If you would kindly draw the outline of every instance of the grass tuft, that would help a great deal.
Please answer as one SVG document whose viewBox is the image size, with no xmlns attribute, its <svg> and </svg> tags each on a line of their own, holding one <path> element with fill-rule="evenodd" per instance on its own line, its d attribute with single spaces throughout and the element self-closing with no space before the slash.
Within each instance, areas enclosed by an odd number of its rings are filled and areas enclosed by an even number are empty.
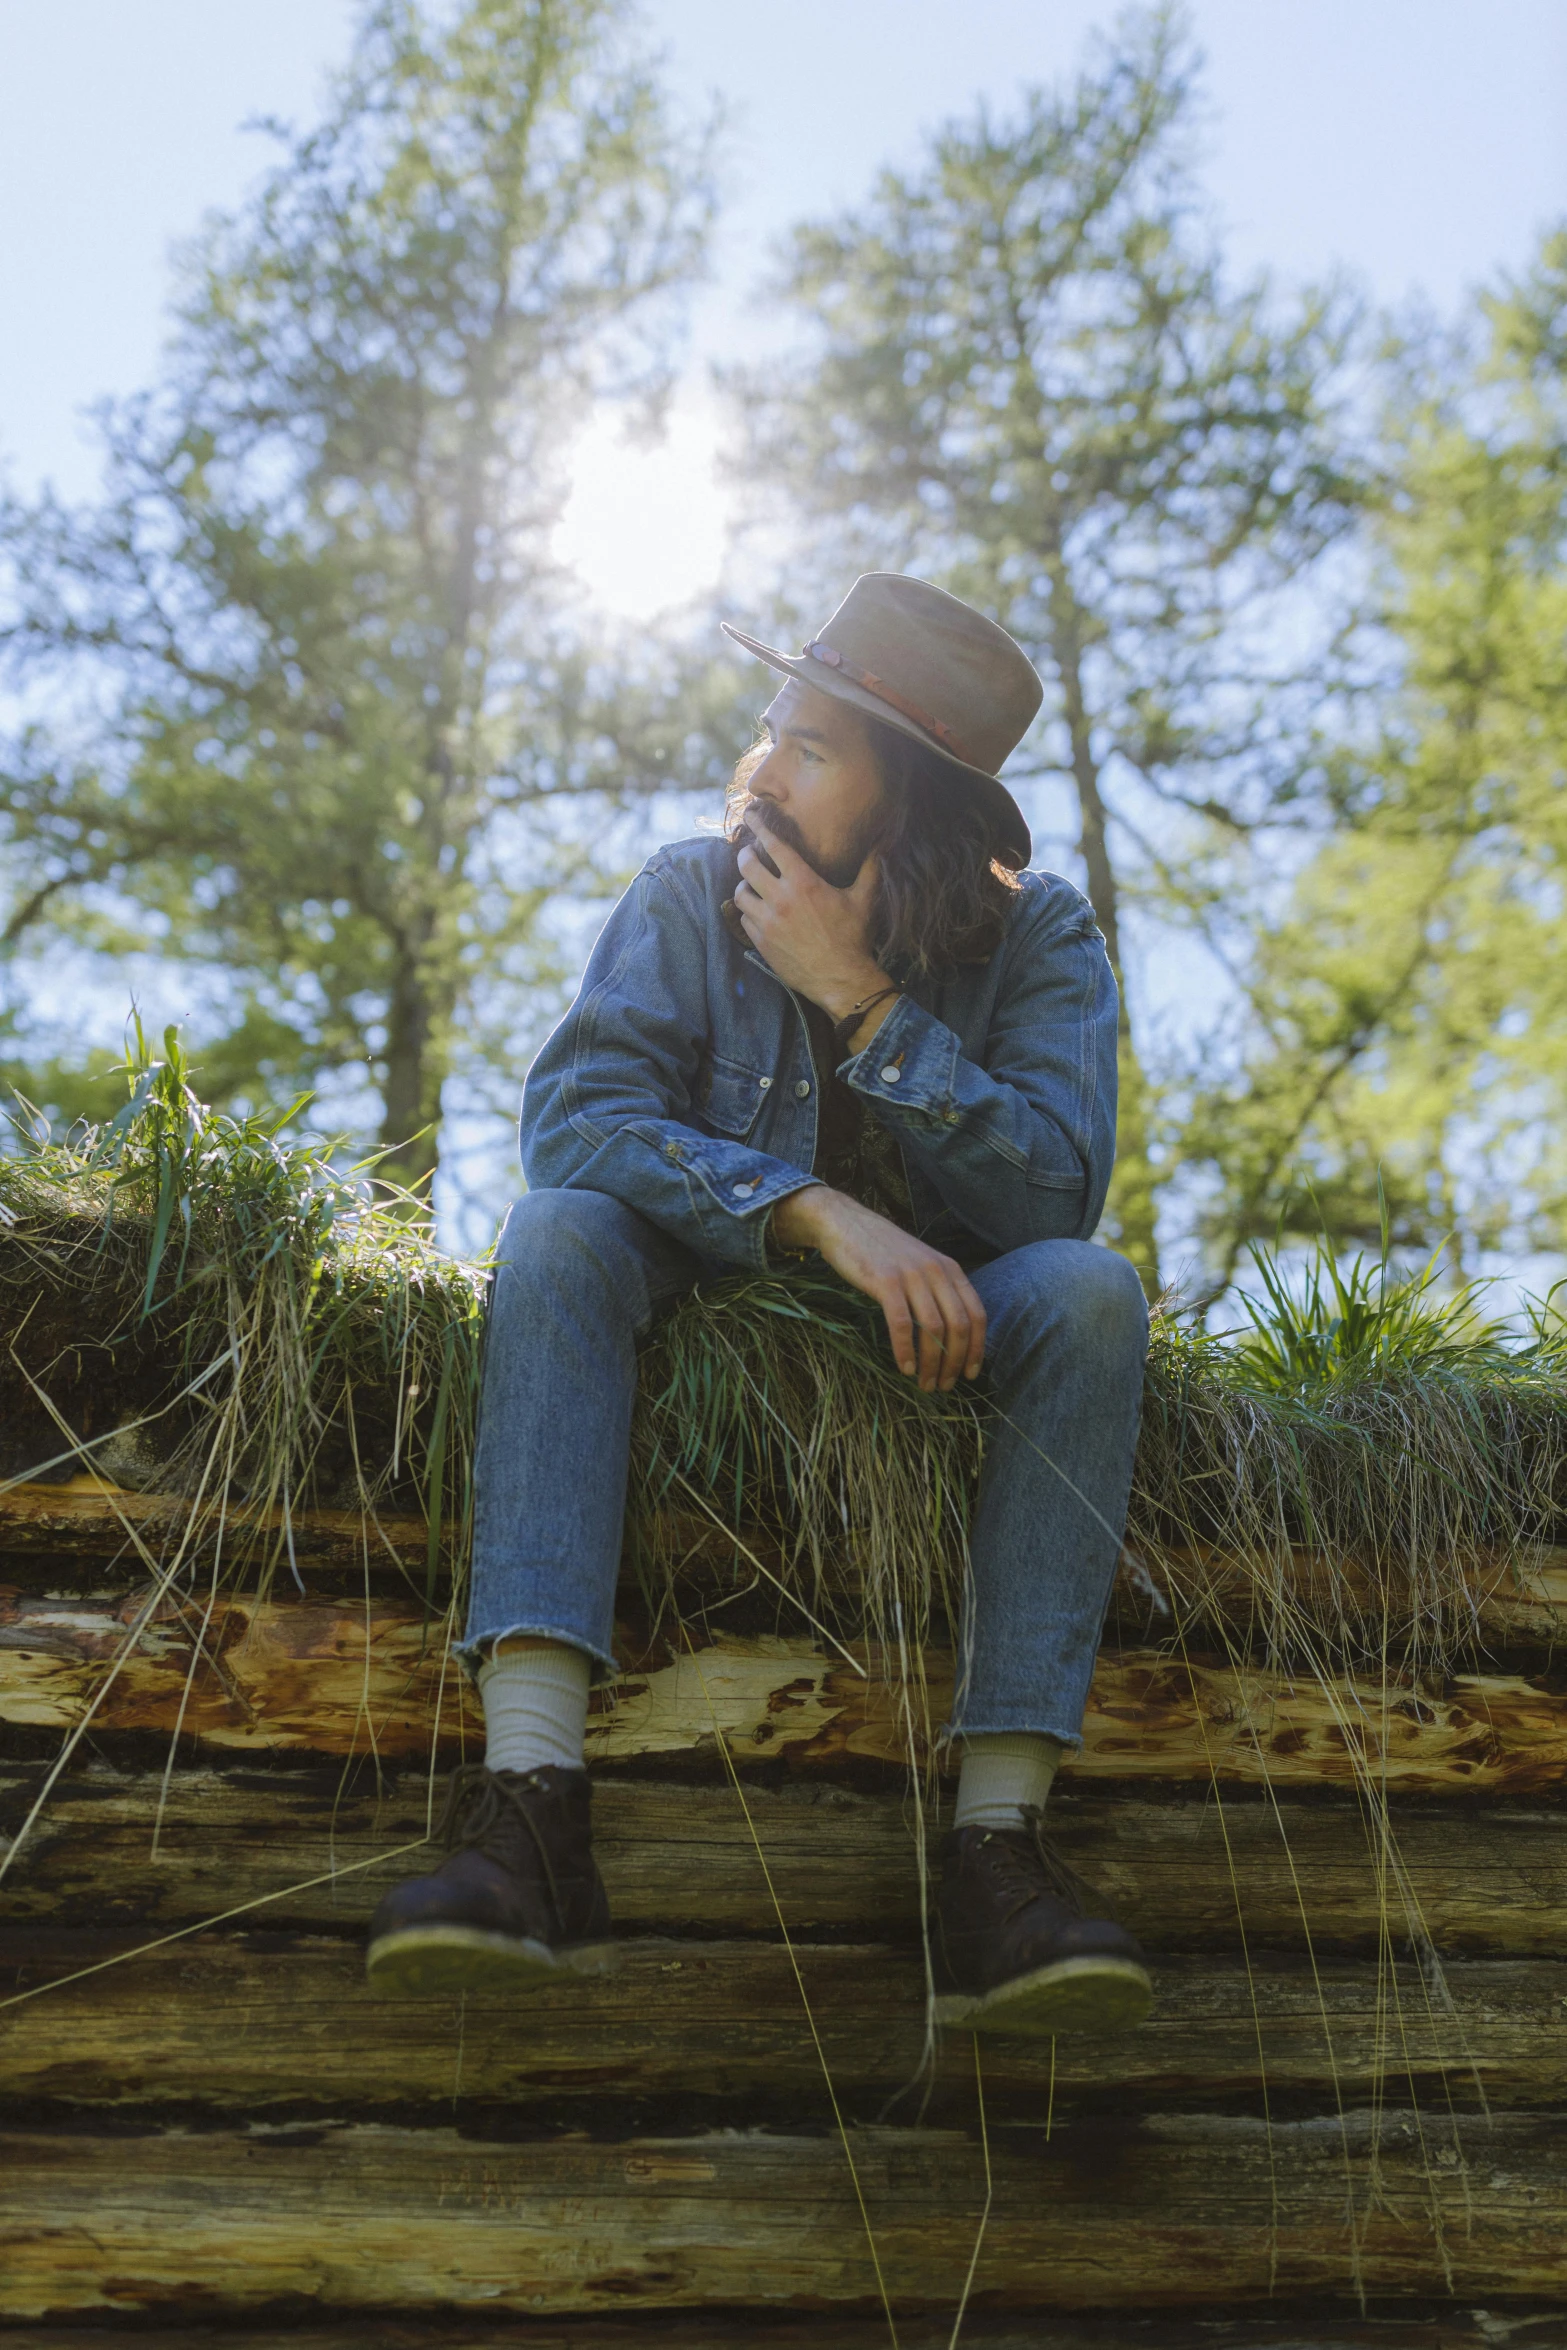
<svg viewBox="0 0 1567 2350">
<path fill-rule="evenodd" d="M 215 1523 L 234 1498 L 277 1523 L 234 1549 L 270 1575 L 289 1554 L 291 1516 L 310 1504 L 419 1509 L 432 1523 L 423 1599 L 432 1605 L 438 1569 L 463 1578 L 486 1270 L 441 1256 L 415 1201 L 376 1180 L 373 1162 L 343 1170 L 326 1143 L 283 1139 L 283 1119 L 230 1118 L 200 1103 L 172 1031 L 155 1057 L 138 1031 L 123 1111 L 108 1125 L 51 1141 L 24 1109 L 0 1166 L 0 1281 L 12 1343 L 0 1367 L 0 1413 L 13 1431 L 0 1475 L 97 1462 L 111 1477 L 195 1496 Z M 1287 1670 L 1313 1659 L 1439 1675 L 1479 1639 L 1478 1601 L 1560 1533 L 1567 1505 L 1567 1326 L 1548 1304 L 1516 1340 L 1422 1273 L 1401 1278 L 1383 1256 L 1343 1265 L 1326 1242 L 1293 1285 L 1263 1251 L 1245 1331 L 1218 1337 L 1156 1314 L 1128 1539 L 1135 1560 L 1126 1597 L 1162 1587 L 1188 1636 L 1210 1631 Z M 644 1349 L 628 1511 L 628 1557 L 652 1596 L 699 1589 L 709 1602 L 765 1573 L 842 1636 L 916 1654 L 935 1623 L 954 1620 L 964 1577 L 969 1507 L 987 1430 L 982 1392 L 924 1398 L 893 1368 L 874 1308 L 821 1271 L 725 1280 L 691 1295 L 658 1325 Z"/>
<path fill-rule="evenodd" d="M 173 1031 L 156 1059 L 138 1030 L 125 1107 L 109 1125 L 51 1140 L 24 1103 L 0 1166 L 0 1289 L 9 1344 L 0 1363 L 0 1418 L 9 1430 L 0 1478 L 95 1468 L 112 1481 L 200 1499 L 195 1542 L 224 1528 L 231 1503 L 247 1505 L 227 1549 L 268 1578 L 292 1550 L 292 1518 L 322 1502 L 374 1511 L 391 1501 L 426 1512 L 451 1557 L 459 1556 L 469 1515 L 473 1415 L 482 1331 L 485 1271 L 444 1258 L 429 1242 L 416 1201 L 373 1178 L 373 1163 L 342 1170 L 328 1143 L 281 1139 L 282 1118 L 229 1118 L 198 1101 Z"/>
</svg>

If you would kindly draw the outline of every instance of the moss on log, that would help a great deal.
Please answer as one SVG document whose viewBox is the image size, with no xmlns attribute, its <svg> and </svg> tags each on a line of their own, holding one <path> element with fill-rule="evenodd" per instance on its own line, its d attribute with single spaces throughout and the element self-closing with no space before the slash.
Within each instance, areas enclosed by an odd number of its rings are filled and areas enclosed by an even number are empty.
<svg viewBox="0 0 1567 2350">
<path fill-rule="evenodd" d="M 488 2143 L 445 2129 L 315 2125 L 295 2130 L 85 2139 L 14 2132 L 0 2142 L 8 2185 L 0 2311 L 9 2316 L 234 2312 L 291 2302 L 341 2309 L 603 2313 L 607 2306 L 873 2308 L 878 2291 L 841 2144 L 832 2136 L 714 2135 L 605 2141 L 574 2134 Z M 1554 2117 L 1512 2114 L 1463 2122 L 1392 2111 L 1298 2122 L 1169 2113 L 992 2132 L 994 2195 L 975 2285 L 982 2304 L 1069 2309 L 1232 2305 L 1309 2292 L 1353 2301 L 1355 2270 L 1371 2294 L 1559 2296 L 1567 2285 L 1567 2239 L 1554 2220 L 1567 2190 L 1567 2143 Z M 889 2294 L 902 2306 L 951 2305 L 963 2285 L 986 2188 L 978 2143 L 955 2130 L 855 2130 L 852 2148 Z M 1348 2156 L 1357 2261 L 1345 2205 Z M 1376 2191 L 1364 2183 L 1374 2140 Z"/>
</svg>

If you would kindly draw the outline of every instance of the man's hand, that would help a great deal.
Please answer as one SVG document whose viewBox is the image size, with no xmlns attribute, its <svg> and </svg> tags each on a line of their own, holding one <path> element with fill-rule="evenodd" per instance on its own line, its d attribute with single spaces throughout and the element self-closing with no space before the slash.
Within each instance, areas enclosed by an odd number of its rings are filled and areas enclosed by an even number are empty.
<svg viewBox="0 0 1567 2350">
<path fill-rule="evenodd" d="M 987 1316 L 978 1295 L 958 1264 L 846 1195 L 819 1184 L 791 1194 L 772 1210 L 770 1231 L 782 1247 L 815 1248 L 846 1281 L 882 1306 L 898 1369 L 917 1378 L 922 1391 L 951 1390 L 960 1375 L 973 1380 L 983 1361 Z"/>
<path fill-rule="evenodd" d="M 733 902 L 747 936 L 782 981 L 825 1009 L 835 1021 L 846 1016 L 854 1005 L 891 984 L 870 953 L 867 941 L 875 909 L 878 868 L 874 855 L 866 858 L 853 884 L 840 890 L 822 879 L 798 853 L 769 832 L 765 849 L 779 870 L 773 875 L 750 843 L 738 852 L 740 879 Z"/>
</svg>

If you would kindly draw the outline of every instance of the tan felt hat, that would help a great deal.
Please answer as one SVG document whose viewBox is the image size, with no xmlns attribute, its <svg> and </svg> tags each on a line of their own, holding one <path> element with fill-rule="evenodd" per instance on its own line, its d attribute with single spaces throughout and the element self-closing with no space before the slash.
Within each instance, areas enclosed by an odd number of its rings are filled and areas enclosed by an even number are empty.
<svg viewBox="0 0 1567 2350">
<path fill-rule="evenodd" d="M 992 822 L 997 856 L 1016 868 L 1026 864 L 1032 849 L 1028 827 L 1014 799 L 998 779 L 998 770 L 1026 733 L 1044 698 L 1042 683 L 1026 655 L 1006 631 L 971 606 L 924 580 L 891 573 L 869 573 L 859 577 L 825 626 L 798 656 L 778 652 L 724 621 L 724 633 L 780 673 L 858 707 L 939 755 L 981 803 Z"/>
</svg>

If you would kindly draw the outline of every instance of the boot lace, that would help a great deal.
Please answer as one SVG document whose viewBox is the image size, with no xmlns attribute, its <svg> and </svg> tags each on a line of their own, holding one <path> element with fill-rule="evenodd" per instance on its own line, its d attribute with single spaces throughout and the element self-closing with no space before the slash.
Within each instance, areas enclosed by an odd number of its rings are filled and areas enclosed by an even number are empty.
<svg viewBox="0 0 1567 2350">
<path fill-rule="evenodd" d="M 1015 1832 L 993 1832 L 986 1840 L 986 1853 L 1004 1897 L 1011 1901 L 1005 1916 L 1009 1921 L 1045 1890 L 1061 1900 L 1079 1917 L 1110 1917 L 1114 1915 L 1103 1895 L 1071 1867 L 1043 1826 L 1043 1813 L 1036 1807 L 1024 1807 L 1022 1836 Z"/>
<path fill-rule="evenodd" d="M 474 1848 L 504 1867 L 512 1866 L 509 1838 L 515 1835 L 515 1822 L 520 1821 L 532 1840 L 554 1907 L 557 1923 L 564 1928 L 565 1908 L 547 1847 L 525 1799 L 532 1781 L 525 1776 L 519 1785 L 509 1784 L 484 1764 L 470 1764 L 453 1772 L 436 1834 L 449 1851 Z"/>
</svg>

